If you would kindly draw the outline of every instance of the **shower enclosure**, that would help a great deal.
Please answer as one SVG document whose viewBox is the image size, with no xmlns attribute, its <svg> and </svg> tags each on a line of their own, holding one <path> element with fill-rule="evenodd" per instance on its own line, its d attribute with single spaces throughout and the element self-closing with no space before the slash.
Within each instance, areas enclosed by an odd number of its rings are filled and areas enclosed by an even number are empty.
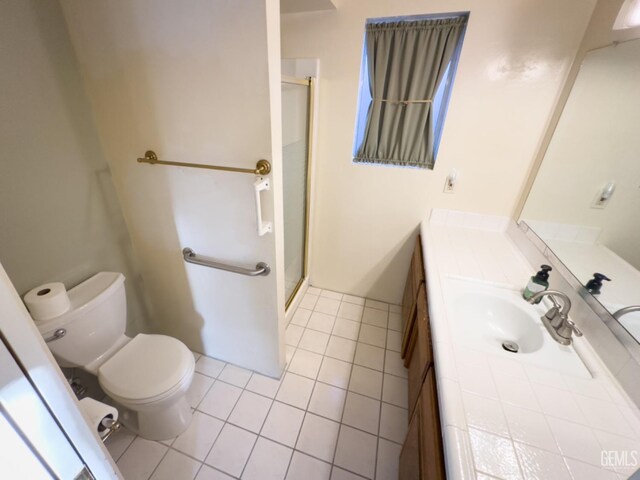
<svg viewBox="0 0 640 480">
<path fill-rule="evenodd" d="M 307 275 L 307 259 L 309 211 L 310 169 L 311 157 L 310 153 L 313 101 L 313 79 L 282 76 L 282 117 L 284 205 L 285 286 L 286 304 L 288 308 Z"/>
</svg>

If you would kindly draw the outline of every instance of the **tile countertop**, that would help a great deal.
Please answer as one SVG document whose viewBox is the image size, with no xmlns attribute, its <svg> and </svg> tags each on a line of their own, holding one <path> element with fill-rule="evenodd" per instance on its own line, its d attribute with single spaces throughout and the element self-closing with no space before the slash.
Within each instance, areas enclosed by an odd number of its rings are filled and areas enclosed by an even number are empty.
<svg viewBox="0 0 640 480">
<path fill-rule="evenodd" d="M 640 411 L 629 399 L 601 362 L 585 337 L 576 339 L 573 345 L 594 377 L 590 379 L 573 377 L 506 358 L 455 346 L 452 341 L 444 303 L 443 279 L 452 275 L 512 288 L 522 288 L 534 270 L 505 231 L 509 219 L 434 210 L 429 221 L 422 222 L 421 228 L 440 407 L 448 479 L 534 479 L 612 480 L 627 479 L 640 465 Z M 603 452 L 615 451 L 603 459 L 614 464 L 615 455 L 635 467 L 602 466 Z"/>
</svg>

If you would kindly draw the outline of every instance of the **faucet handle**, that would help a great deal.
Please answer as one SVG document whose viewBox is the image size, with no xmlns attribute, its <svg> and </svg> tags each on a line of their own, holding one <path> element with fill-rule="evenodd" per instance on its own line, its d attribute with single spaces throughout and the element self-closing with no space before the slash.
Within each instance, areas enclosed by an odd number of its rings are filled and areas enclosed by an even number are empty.
<svg viewBox="0 0 640 480">
<path fill-rule="evenodd" d="M 572 320 L 567 319 L 566 322 L 569 326 L 573 332 L 577 337 L 582 337 L 583 335 L 583 333 L 581 331 Z"/>
</svg>

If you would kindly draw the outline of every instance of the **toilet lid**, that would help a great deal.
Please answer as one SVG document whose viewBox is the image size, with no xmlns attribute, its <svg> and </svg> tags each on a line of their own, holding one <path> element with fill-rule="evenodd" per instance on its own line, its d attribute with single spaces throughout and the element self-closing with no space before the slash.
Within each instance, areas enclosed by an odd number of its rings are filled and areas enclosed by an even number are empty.
<svg viewBox="0 0 640 480">
<path fill-rule="evenodd" d="M 127 400 L 139 401 L 161 396 L 174 390 L 181 382 L 194 368 L 194 357 L 184 344 L 178 340 L 169 336 L 138 334 L 111 358 L 98 368 L 98 378 L 101 385 L 107 394 Z"/>
</svg>

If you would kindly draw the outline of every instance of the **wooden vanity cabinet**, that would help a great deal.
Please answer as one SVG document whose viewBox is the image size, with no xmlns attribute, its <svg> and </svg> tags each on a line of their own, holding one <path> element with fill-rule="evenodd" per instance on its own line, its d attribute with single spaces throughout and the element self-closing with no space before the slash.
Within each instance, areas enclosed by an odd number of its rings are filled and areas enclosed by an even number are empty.
<svg viewBox="0 0 640 480">
<path fill-rule="evenodd" d="M 407 353 L 410 347 L 411 334 L 416 316 L 416 305 L 418 293 L 425 280 L 421 242 L 421 237 L 418 235 L 411 260 L 403 294 L 402 309 L 402 346 L 401 350 L 402 356 L 405 360 L 405 366 L 408 366 Z"/>
<path fill-rule="evenodd" d="M 439 415 L 435 367 L 433 357 L 427 293 L 420 238 L 418 237 L 405 287 L 403 303 L 403 315 L 407 312 L 407 317 L 403 319 L 403 352 L 405 364 L 408 368 L 408 403 L 409 425 L 407 436 L 400 455 L 399 480 L 438 480 L 446 478 L 442 437 Z"/>
</svg>

